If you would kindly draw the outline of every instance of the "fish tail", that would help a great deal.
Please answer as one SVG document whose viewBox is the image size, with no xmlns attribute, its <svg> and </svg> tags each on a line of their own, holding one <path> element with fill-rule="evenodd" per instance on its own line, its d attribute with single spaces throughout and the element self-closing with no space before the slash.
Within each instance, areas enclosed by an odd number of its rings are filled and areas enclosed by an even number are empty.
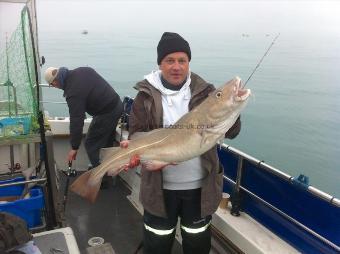
<svg viewBox="0 0 340 254">
<path fill-rule="evenodd" d="M 88 200 L 92 203 L 94 203 L 98 195 L 99 189 L 100 189 L 101 181 L 102 177 L 98 182 L 92 183 L 91 179 L 90 179 L 92 171 L 92 170 L 86 172 L 81 175 L 74 181 L 70 187 L 71 191 L 72 191 L 84 198 Z"/>
</svg>

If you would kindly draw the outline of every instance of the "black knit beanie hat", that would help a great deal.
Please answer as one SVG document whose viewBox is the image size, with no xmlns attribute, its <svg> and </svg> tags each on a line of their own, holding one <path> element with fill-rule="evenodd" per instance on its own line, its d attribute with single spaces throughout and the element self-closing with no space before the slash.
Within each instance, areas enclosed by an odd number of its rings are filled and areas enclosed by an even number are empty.
<svg viewBox="0 0 340 254">
<path fill-rule="evenodd" d="M 189 44 L 185 39 L 178 34 L 169 32 L 164 32 L 158 44 L 157 49 L 157 62 L 159 66 L 163 58 L 167 55 L 171 53 L 178 52 L 185 52 L 188 56 L 190 62 L 191 58 L 191 52 Z"/>
</svg>

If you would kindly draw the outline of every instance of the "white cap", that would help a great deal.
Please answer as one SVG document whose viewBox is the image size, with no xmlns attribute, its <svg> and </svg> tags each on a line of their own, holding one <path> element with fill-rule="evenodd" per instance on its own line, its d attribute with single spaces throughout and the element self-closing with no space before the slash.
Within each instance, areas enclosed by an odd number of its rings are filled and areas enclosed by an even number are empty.
<svg viewBox="0 0 340 254">
<path fill-rule="evenodd" d="M 58 72 L 59 69 L 55 67 L 50 67 L 46 69 L 45 74 L 45 80 L 46 80 L 48 84 L 52 83 L 57 76 Z"/>
</svg>

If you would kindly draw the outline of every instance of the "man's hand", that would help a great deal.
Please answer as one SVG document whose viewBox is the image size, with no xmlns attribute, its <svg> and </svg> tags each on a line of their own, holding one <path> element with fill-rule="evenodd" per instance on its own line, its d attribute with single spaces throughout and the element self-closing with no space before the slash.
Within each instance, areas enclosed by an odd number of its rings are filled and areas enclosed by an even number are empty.
<svg viewBox="0 0 340 254">
<path fill-rule="evenodd" d="M 121 167 L 120 170 L 124 170 L 126 171 L 139 165 L 140 163 L 140 157 L 137 155 L 135 155 L 131 157 L 129 163 L 126 164 Z M 128 148 L 129 144 L 129 140 L 124 140 L 120 142 L 120 148 L 124 149 Z"/>
<path fill-rule="evenodd" d="M 155 160 L 153 161 L 146 161 L 142 163 L 142 167 L 147 170 L 150 171 L 156 171 L 164 169 L 166 166 L 171 165 L 178 165 L 178 163 L 172 163 L 160 161 L 155 161 Z"/>
<path fill-rule="evenodd" d="M 76 160 L 77 152 L 77 150 L 75 150 L 71 149 L 68 154 L 67 159 L 67 161 L 71 161 Z"/>
<path fill-rule="evenodd" d="M 120 147 L 123 148 L 128 148 L 129 142 L 129 140 L 124 140 L 120 142 Z"/>
</svg>

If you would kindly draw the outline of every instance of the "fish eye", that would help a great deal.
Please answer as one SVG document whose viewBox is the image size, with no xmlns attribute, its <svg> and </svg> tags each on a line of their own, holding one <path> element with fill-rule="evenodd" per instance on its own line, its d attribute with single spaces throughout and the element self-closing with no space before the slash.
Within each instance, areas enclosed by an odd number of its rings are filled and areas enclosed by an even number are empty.
<svg viewBox="0 0 340 254">
<path fill-rule="evenodd" d="M 216 98 L 220 98 L 222 96 L 222 92 L 220 91 L 216 93 Z"/>
</svg>

